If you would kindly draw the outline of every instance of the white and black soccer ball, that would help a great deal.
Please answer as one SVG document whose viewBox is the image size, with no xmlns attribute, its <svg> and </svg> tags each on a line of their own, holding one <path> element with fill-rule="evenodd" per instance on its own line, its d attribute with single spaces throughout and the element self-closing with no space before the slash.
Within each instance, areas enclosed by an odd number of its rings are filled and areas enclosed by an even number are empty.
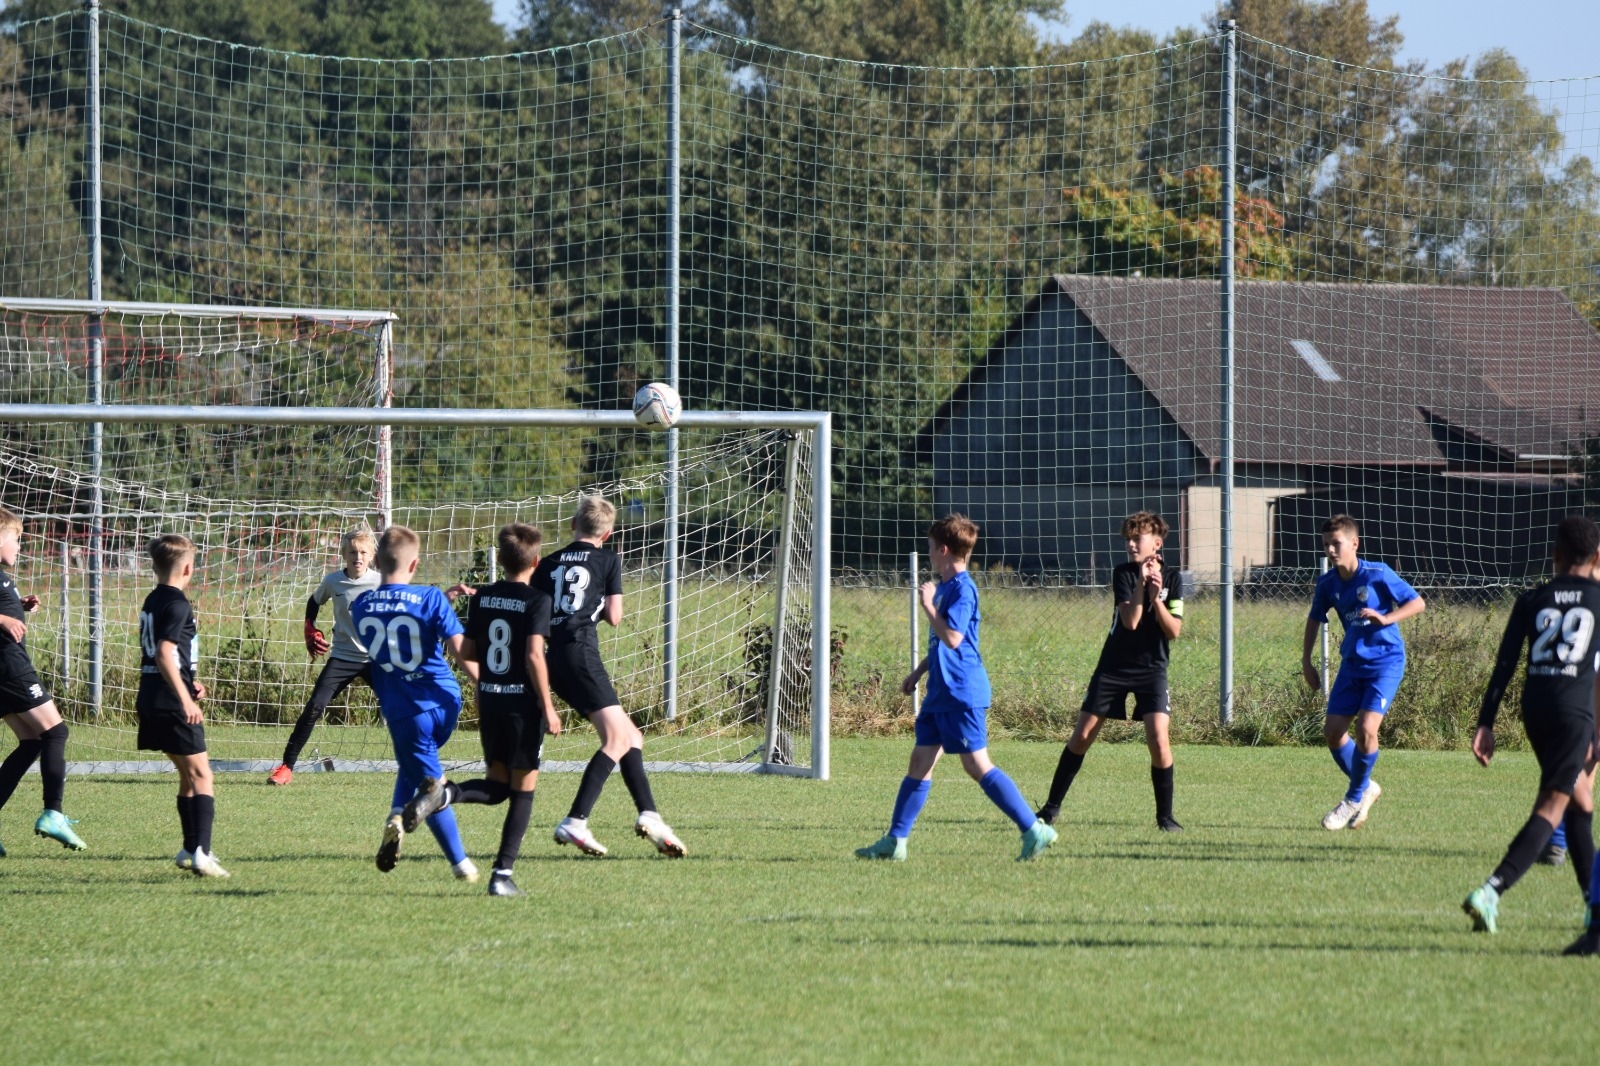
<svg viewBox="0 0 1600 1066">
<path fill-rule="evenodd" d="M 654 382 L 640 388 L 634 397 L 633 412 L 635 419 L 644 427 L 655 430 L 666 430 L 676 425 L 682 412 L 682 401 L 676 389 L 666 383 Z"/>
</svg>

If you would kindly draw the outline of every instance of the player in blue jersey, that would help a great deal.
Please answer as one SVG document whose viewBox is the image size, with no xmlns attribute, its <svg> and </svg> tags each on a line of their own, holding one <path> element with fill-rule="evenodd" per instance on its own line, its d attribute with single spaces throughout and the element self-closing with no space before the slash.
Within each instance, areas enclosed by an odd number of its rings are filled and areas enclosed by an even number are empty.
<svg viewBox="0 0 1600 1066">
<path fill-rule="evenodd" d="M 1322 525 L 1323 543 L 1331 568 L 1318 579 L 1304 632 L 1302 669 L 1307 685 L 1320 689 L 1322 680 L 1310 657 L 1330 607 L 1336 610 L 1345 630 L 1340 650 L 1341 663 L 1327 701 L 1324 734 L 1334 760 L 1349 779 L 1345 796 L 1322 821 L 1324 828 L 1335 831 L 1362 826 L 1383 790 L 1370 776 L 1379 756 L 1378 728 L 1391 705 L 1404 673 L 1407 653 L 1397 624 L 1426 610 L 1422 596 L 1387 565 L 1359 558 L 1359 527 L 1352 517 L 1339 513 Z M 1353 721 L 1358 728 L 1355 741 L 1348 736 Z"/>
<path fill-rule="evenodd" d="M 921 677 L 928 677 L 927 691 L 915 723 L 915 745 L 893 809 L 889 832 L 874 844 L 855 850 L 858 858 L 905 860 L 909 834 L 930 793 L 932 771 L 943 752 L 957 753 L 966 772 L 979 783 L 986 795 L 1016 824 L 1022 835 L 1020 860 L 1030 860 L 1056 840 L 1057 832 L 1036 816 L 1011 779 L 991 762 L 987 752 L 986 713 L 991 701 L 991 689 L 979 650 L 979 615 L 977 589 L 967 571 L 967 562 L 978 540 L 978 526 L 963 515 L 953 514 L 932 524 L 928 532 L 930 561 L 940 580 L 922 585 L 919 598 L 930 625 L 929 654 L 903 682 L 902 691 L 912 696 Z"/>
<path fill-rule="evenodd" d="M 459 659 L 464 630 L 444 595 L 437 587 L 411 585 L 419 561 L 419 537 L 405 526 L 390 526 L 378 540 L 375 562 L 383 583 L 358 598 L 350 610 L 353 622 L 371 663 L 370 681 L 393 741 L 398 770 L 391 807 L 375 862 L 381 872 L 394 869 L 405 833 L 401 811 L 426 781 L 444 779 L 438 751 L 454 731 L 462 704 L 461 690 L 444 656 L 444 648 Z M 425 819 L 458 879 L 476 883 L 479 873 L 464 851 L 453 812 L 446 807 Z M 464 661 L 463 668 L 476 679 L 476 664 Z"/>
</svg>

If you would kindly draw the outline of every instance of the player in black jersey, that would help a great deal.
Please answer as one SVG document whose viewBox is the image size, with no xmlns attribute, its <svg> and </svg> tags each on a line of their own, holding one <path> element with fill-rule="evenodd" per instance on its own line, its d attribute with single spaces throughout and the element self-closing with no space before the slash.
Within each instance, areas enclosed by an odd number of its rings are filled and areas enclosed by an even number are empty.
<svg viewBox="0 0 1600 1066">
<path fill-rule="evenodd" d="M 211 841 L 214 816 L 214 784 L 208 756 L 199 701 L 205 697 L 205 687 L 194 679 L 198 652 L 198 629 L 186 591 L 194 573 L 195 545 L 185 536 L 167 533 L 152 540 L 148 547 L 157 584 L 142 604 L 140 616 L 141 672 L 136 702 L 139 750 L 161 750 L 173 763 L 179 774 L 178 806 L 183 842 L 174 864 L 201 877 L 229 877 L 212 853 Z"/>
<path fill-rule="evenodd" d="M 478 663 L 477 698 L 480 737 L 487 766 L 486 778 L 459 783 L 427 778 L 401 815 L 407 833 L 435 811 L 455 803 L 497 804 L 510 801 L 488 890 L 490 896 L 511 897 L 524 895 L 513 880 L 514 865 L 531 817 L 544 736 L 561 732 L 561 720 L 552 706 L 546 663 L 546 645 L 550 632 L 550 598 L 528 584 L 538 560 L 542 534 L 532 525 L 514 523 L 504 526 L 497 535 L 498 559 L 504 578 L 478 590 L 459 584 L 445 593 L 451 598 L 464 593 L 470 596 L 468 619 L 460 659 Z"/>
<path fill-rule="evenodd" d="M 33 826 L 37 835 L 54 839 L 70 850 L 84 850 L 86 846 L 62 811 L 66 772 L 65 749 L 69 729 L 32 665 L 26 649 L 26 615 L 39 608 L 38 596 L 20 596 L 12 573 L 21 552 L 22 521 L 5 507 L 0 510 L 0 583 L 0 713 L 17 739 L 17 746 L 0 764 L 0 808 L 9 800 L 27 770 L 38 760 L 43 786 L 43 810 Z M 0 845 L 0 858 L 7 853 Z"/>
<path fill-rule="evenodd" d="M 1522 706 L 1524 728 L 1542 773 L 1534 810 L 1485 884 L 1473 890 L 1462 904 L 1476 931 L 1496 932 L 1498 898 L 1518 881 L 1541 853 L 1555 826 L 1566 819 L 1569 846 L 1581 889 L 1587 894 L 1589 871 L 1594 858 L 1592 797 L 1575 786 L 1592 756 L 1595 739 L 1595 688 L 1598 665 L 1596 622 L 1600 617 L 1600 581 L 1595 580 L 1600 563 L 1600 527 L 1585 516 L 1568 516 L 1556 528 L 1553 550 L 1556 578 L 1519 596 L 1513 607 L 1481 707 L 1472 749 L 1480 764 L 1488 766 L 1496 749 L 1493 728 L 1502 698 L 1527 645 Z"/>
<path fill-rule="evenodd" d="M 1062 803 L 1106 718 L 1126 719 L 1128 696 L 1135 697 L 1134 719 L 1143 721 L 1151 763 L 1151 778 L 1155 796 L 1157 828 L 1165 832 L 1179 832 L 1183 828 L 1172 816 L 1174 766 L 1169 739 L 1169 698 L 1166 674 L 1170 641 L 1180 636 L 1184 611 L 1181 588 L 1175 588 L 1159 554 L 1169 526 L 1160 516 L 1143 510 L 1124 519 L 1121 529 L 1130 560 L 1115 569 L 1112 581 L 1115 605 L 1111 628 L 1086 693 L 1072 737 L 1062 751 L 1046 803 L 1036 813 L 1048 824 L 1054 824 Z"/>
<path fill-rule="evenodd" d="M 657 812 L 642 758 L 642 733 L 625 713 L 600 658 L 596 628 L 599 620 L 616 627 L 622 620 L 621 564 L 617 554 L 604 546 L 614 532 L 615 507 L 599 495 L 581 498 L 571 523 L 575 541 L 542 559 L 533 576 L 532 586 L 550 595 L 552 604 L 551 637 L 547 660 L 552 690 L 595 727 L 602 745 L 587 765 L 569 814 L 555 829 L 556 843 L 571 844 L 590 855 L 604 855 L 606 850 L 588 829 L 587 820 L 612 769 L 618 767 L 638 811 L 636 834 L 650 840 L 661 854 L 681 858 L 686 849 Z"/>
</svg>

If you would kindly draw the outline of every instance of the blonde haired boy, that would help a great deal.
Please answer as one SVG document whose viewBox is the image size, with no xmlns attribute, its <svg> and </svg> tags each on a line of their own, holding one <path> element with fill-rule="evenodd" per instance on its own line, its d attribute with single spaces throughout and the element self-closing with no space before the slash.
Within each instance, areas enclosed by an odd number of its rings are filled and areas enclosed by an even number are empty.
<svg viewBox="0 0 1600 1066">
<path fill-rule="evenodd" d="M 351 608 L 356 599 L 380 585 L 379 573 L 371 565 L 376 548 L 376 538 L 364 525 L 342 534 L 339 548 L 344 567 L 326 575 L 309 597 L 305 607 L 304 634 L 306 649 L 313 660 L 324 654 L 330 655 L 316 681 L 311 695 L 296 722 L 285 747 L 281 763 L 269 774 L 269 783 L 282 786 L 292 782 L 294 767 L 313 730 L 333 700 L 358 679 L 371 686 L 367 650 L 352 621 Z M 335 608 L 332 645 L 316 625 L 320 607 L 331 600 Z"/>
</svg>

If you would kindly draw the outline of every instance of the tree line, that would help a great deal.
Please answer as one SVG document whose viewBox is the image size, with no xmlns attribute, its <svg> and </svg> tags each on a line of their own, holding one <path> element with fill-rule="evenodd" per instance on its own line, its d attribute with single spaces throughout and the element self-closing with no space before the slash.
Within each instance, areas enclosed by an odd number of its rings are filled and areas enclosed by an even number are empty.
<svg viewBox="0 0 1600 1066">
<path fill-rule="evenodd" d="M 1239 20 L 1239 269 L 1253 277 L 1559 286 L 1599 322 L 1600 184 L 1588 159 L 1565 150 L 1559 123 L 1503 52 L 1428 72 L 1400 62 L 1397 20 L 1373 20 L 1359 0 L 1233 0 L 1201 28 L 1159 36 L 1094 24 L 1065 44 L 1041 39 L 1030 16 L 1059 17 L 1058 0 L 730 0 L 685 6 L 691 23 L 684 61 L 683 392 L 697 408 L 821 408 L 836 412 L 837 544 L 848 566 L 898 565 L 928 507 L 928 474 L 910 460 L 917 431 L 1051 273 L 1071 270 L 1203 277 L 1216 271 L 1221 55 L 1206 34 L 1222 16 Z M 104 15 L 107 294 L 139 299 L 395 309 L 399 402 L 421 405 L 617 407 L 664 369 L 666 58 L 654 0 L 525 0 L 516 29 L 497 27 L 484 0 L 119 0 Z M 4 8 L 0 100 L 11 134 L 0 141 L 0 289 L 22 295 L 85 296 L 83 121 L 86 64 L 82 15 L 30 0 Z M 657 444 L 648 435 L 587 437 L 551 450 L 531 435 L 482 444 L 461 433 L 404 434 L 397 491 L 431 499 L 507 497 L 631 472 Z"/>
</svg>

